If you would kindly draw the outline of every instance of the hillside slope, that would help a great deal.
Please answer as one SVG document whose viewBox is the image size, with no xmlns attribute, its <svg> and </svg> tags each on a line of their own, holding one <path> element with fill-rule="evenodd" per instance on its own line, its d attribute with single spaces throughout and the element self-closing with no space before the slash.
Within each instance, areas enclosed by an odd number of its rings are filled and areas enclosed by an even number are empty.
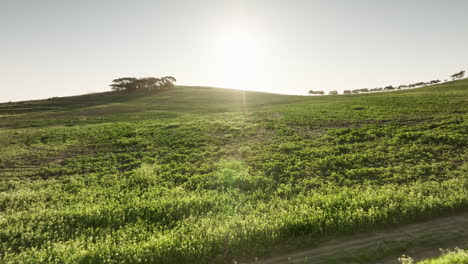
<svg viewBox="0 0 468 264">
<path fill-rule="evenodd" d="M 180 87 L 154 95 L 140 94 L 101 94 L 8 104 L 0 104 L 0 258 L 5 263 L 230 263 L 234 260 L 250 260 L 257 256 L 266 256 L 275 250 L 287 250 L 319 243 L 322 238 L 401 224 L 466 210 L 468 203 L 467 161 L 468 157 L 468 80 L 430 87 L 386 93 L 318 97 L 292 96 L 198 87 Z"/>
</svg>

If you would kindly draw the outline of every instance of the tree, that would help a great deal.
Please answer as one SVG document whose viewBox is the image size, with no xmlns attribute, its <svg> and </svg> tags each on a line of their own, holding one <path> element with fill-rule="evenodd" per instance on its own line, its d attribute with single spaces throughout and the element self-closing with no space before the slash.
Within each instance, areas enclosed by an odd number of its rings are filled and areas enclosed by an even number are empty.
<svg viewBox="0 0 468 264">
<path fill-rule="evenodd" d="M 453 80 L 458 80 L 464 78 L 465 74 L 465 71 L 461 71 L 461 72 L 453 74 L 451 77 Z"/>
<path fill-rule="evenodd" d="M 419 83 L 410 84 L 409 87 L 412 88 L 418 87 L 422 86 L 426 84 L 425 82 L 417 82 Z"/>
<path fill-rule="evenodd" d="M 159 78 L 151 77 L 147 77 L 145 78 L 141 78 L 138 80 L 139 84 L 139 89 L 150 91 L 160 89 L 161 81 L 161 79 Z"/>
<path fill-rule="evenodd" d="M 345 90 L 344 89 L 343 94 L 350 94 L 353 92 L 350 90 Z"/>
<path fill-rule="evenodd" d="M 171 76 L 166 76 L 161 78 L 161 87 L 164 88 L 169 89 L 174 87 L 174 83 L 177 81 L 176 78 L 175 78 Z"/>
<path fill-rule="evenodd" d="M 330 91 L 329 90 L 329 95 L 337 95 L 338 93 L 338 91 L 334 90 Z"/>
<path fill-rule="evenodd" d="M 115 91 L 134 91 L 137 89 L 137 85 L 136 83 L 138 79 L 133 77 L 123 77 L 125 78 L 121 78 L 115 79 L 113 80 L 111 85 L 109 86 L 113 87 L 111 89 Z"/>
<path fill-rule="evenodd" d="M 326 93 L 323 91 L 316 91 L 310 90 L 308 93 L 312 95 L 315 95 L 313 94 L 318 95 L 322 95 Z"/>
</svg>

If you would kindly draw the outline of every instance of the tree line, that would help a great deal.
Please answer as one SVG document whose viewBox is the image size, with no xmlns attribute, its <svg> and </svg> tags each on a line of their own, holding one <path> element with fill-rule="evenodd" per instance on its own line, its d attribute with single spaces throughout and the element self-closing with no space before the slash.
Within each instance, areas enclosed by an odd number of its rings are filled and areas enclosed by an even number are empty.
<svg viewBox="0 0 468 264">
<path fill-rule="evenodd" d="M 390 91 L 405 89 L 424 87 L 425 86 L 438 84 L 442 82 L 441 80 L 432 80 L 428 82 L 419 82 L 407 85 L 393 86 L 392 85 L 380 88 L 366 88 L 351 90 L 345 90 L 344 89 L 343 94 L 353 94 L 373 92 Z M 462 71 L 451 75 L 452 80 L 459 80 L 464 78 L 465 76 L 465 71 Z M 310 90 L 307 94 L 314 95 L 323 95 L 326 93 L 323 91 L 318 91 Z M 329 95 L 337 95 L 338 91 L 337 90 L 333 90 L 328 92 Z M 445 80 L 446 83 L 449 80 Z"/>
<path fill-rule="evenodd" d="M 176 78 L 169 76 L 159 78 L 153 77 L 136 78 L 132 77 L 125 77 L 112 80 L 112 84 L 109 85 L 113 91 L 123 91 L 127 92 L 144 91 L 152 91 L 164 89 L 169 89 L 175 87 Z"/>
</svg>

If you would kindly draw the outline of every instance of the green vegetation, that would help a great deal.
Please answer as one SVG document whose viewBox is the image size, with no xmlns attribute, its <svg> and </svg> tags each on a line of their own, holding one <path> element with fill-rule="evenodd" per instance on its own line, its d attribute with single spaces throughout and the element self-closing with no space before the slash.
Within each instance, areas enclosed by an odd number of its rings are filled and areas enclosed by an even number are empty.
<svg viewBox="0 0 468 264">
<path fill-rule="evenodd" d="M 468 251 L 460 249 L 456 249 L 453 251 L 443 251 L 443 255 L 440 257 L 417 262 L 419 264 L 464 264 L 468 263 Z M 403 256 L 405 257 L 400 258 L 400 263 L 405 264 L 411 264 L 415 262 L 409 257 L 407 257 Z"/>
<path fill-rule="evenodd" d="M 109 93 L 0 105 L 0 263 L 225 263 L 269 254 L 274 250 L 313 244 L 326 236 L 349 233 L 430 218 L 466 209 L 468 205 L 468 110 L 468 80 L 418 89 L 383 93 L 312 97 L 290 96 L 197 87 L 178 87 L 154 95 Z"/>
</svg>

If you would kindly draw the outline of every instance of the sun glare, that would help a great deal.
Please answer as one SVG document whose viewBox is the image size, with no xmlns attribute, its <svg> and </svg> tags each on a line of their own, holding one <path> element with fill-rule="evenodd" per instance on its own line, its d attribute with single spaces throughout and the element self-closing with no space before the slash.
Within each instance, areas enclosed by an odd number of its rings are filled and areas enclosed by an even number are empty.
<svg viewBox="0 0 468 264">
<path fill-rule="evenodd" d="M 262 47 L 259 35 L 253 30 L 246 27 L 238 27 L 236 28 L 229 28 L 221 33 L 215 44 L 216 68 L 218 75 L 222 78 L 223 86 L 228 88 L 243 89 L 251 89 L 259 86 L 259 75 L 262 70 L 262 65 L 264 62 L 264 48 Z"/>
</svg>

